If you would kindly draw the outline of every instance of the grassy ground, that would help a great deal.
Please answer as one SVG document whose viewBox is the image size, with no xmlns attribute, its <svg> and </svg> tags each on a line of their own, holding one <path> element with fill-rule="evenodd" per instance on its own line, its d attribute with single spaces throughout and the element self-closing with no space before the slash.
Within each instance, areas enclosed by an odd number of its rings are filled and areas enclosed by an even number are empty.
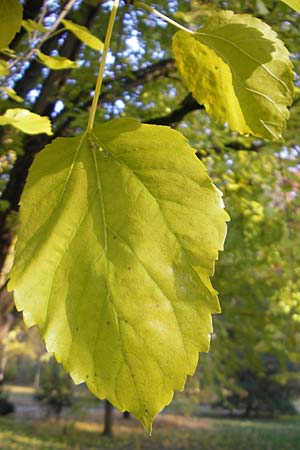
<svg viewBox="0 0 300 450">
<path fill-rule="evenodd" d="M 81 421 L 58 424 L 44 420 L 20 419 L 16 417 L 0 418 L 0 450 L 7 450 L 146 450 L 300 450 L 300 422 L 299 418 L 274 421 L 248 421 L 224 419 L 192 418 L 163 414 L 155 422 L 152 437 L 148 436 L 136 421 L 132 419 L 126 421 L 117 416 L 115 421 L 114 436 L 110 438 L 101 436 L 102 427 L 95 422 L 87 422 Z"/>
<path fill-rule="evenodd" d="M 180 450 L 300 450 L 300 417 L 272 420 L 258 421 L 189 417 L 182 415 L 188 412 L 185 406 L 178 399 L 162 414 L 154 422 L 152 437 L 149 437 L 134 419 L 125 420 L 116 410 L 114 420 L 114 435 L 111 439 L 101 436 L 103 419 L 103 404 L 89 393 L 86 389 L 78 388 L 74 394 L 74 403 L 72 407 L 66 409 L 60 424 L 45 418 L 45 409 L 32 399 L 34 392 L 32 388 L 19 386 L 6 386 L 6 392 L 17 407 L 17 413 L 5 418 L 0 418 L 0 450 Z"/>
</svg>

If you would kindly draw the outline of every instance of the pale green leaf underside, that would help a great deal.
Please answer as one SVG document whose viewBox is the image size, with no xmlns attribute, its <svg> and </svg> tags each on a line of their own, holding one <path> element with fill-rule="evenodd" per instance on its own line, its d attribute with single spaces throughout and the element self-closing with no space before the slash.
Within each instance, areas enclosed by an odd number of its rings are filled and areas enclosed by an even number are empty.
<svg viewBox="0 0 300 450">
<path fill-rule="evenodd" d="M 51 56 L 44 54 L 40 51 L 36 49 L 36 53 L 40 61 L 48 67 L 53 70 L 62 70 L 67 69 L 76 68 L 79 66 L 77 66 L 76 62 L 64 57 L 60 56 Z"/>
<path fill-rule="evenodd" d="M 281 139 L 281 135 L 289 115 L 287 107 L 292 103 L 293 83 L 293 72 L 288 52 L 273 30 L 259 19 L 246 15 L 233 14 L 230 10 L 217 13 L 210 17 L 206 26 L 196 33 L 191 33 L 180 31 L 175 34 L 173 40 L 173 50 L 179 71 L 187 86 L 199 103 L 204 104 L 209 114 L 215 119 L 228 124 L 232 129 L 244 134 L 251 134 L 273 140 Z"/>
<path fill-rule="evenodd" d="M 118 409 L 130 411 L 150 430 L 153 417 L 171 400 L 174 389 L 183 389 L 187 374 L 193 374 L 197 363 L 198 351 L 208 351 L 211 328 L 211 314 L 219 311 L 218 299 L 208 277 L 213 273 L 215 259 L 223 244 L 228 216 L 224 211 L 219 191 L 213 186 L 203 166 L 180 133 L 165 127 L 143 125 L 132 119 L 119 119 L 97 127 L 92 135 L 57 139 L 43 150 L 33 163 L 21 201 L 19 234 L 15 262 L 10 278 L 9 288 L 14 290 L 17 308 L 23 311 L 27 325 L 39 325 L 49 351 L 54 352 L 77 383 L 85 381 L 92 392 L 101 398 L 108 398 Z"/>
<path fill-rule="evenodd" d="M 64 19 L 63 18 L 62 22 L 65 28 L 72 32 L 77 38 L 90 47 L 98 51 L 103 50 L 104 45 L 102 41 L 96 37 L 85 27 L 77 24 L 71 21 Z"/>
<path fill-rule="evenodd" d="M 25 109 L 16 108 L 6 110 L 5 114 L 0 117 L 0 125 L 10 125 L 28 134 L 37 134 L 44 133 L 50 135 L 52 134 L 51 126 L 51 122 L 47 116 L 41 116 L 37 114 L 31 112 Z M 22 101 L 21 97 L 17 97 Z"/>
<path fill-rule="evenodd" d="M 14 37 L 16 33 L 20 30 L 22 18 L 23 10 L 21 5 L 18 0 L 0 0 L 0 49 L 4 48 L 9 46 L 9 44 Z"/>
<path fill-rule="evenodd" d="M 298 12 L 300 12 L 300 0 L 282 0 L 282 1 L 293 9 Z"/>
</svg>

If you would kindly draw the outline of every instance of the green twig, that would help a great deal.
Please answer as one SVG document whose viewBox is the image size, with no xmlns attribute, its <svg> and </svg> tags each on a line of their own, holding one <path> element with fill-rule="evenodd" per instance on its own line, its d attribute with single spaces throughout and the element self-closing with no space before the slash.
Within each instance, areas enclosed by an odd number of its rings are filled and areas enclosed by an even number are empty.
<svg viewBox="0 0 300 450">
<path fill-rule="evenodd" d="M 154 8 L 144 3 L 145 2 L 136 1 L 135 3 L 134 1 L 134 6 L 136 6 L 138 8 L 144 9 L 154 14 L 158 17 L 169 23 L 174 26 L 182 30 L 192 34 L 195 33 L 191 30 L 190 30 L 172 19 L 168 17 L 162 13 L 158 11 Z"/>
<path fill-rule="evenodd" d="M 87 129 L 87 131 L 91 131 L 93 128 L 95 116 L 96 111 L 101 90 L 102 83 L 104 72 L 107 55 L 109 48 L 110 43 L 114 24 L 119 4 L 119 0 L 114 0 L 113 6 L 109 20 L 108 26 L 107 30 L 104 44 L 103 53 L 101 59 L 96 85 L 95 91 L 90 112 Z"/>
</svg>

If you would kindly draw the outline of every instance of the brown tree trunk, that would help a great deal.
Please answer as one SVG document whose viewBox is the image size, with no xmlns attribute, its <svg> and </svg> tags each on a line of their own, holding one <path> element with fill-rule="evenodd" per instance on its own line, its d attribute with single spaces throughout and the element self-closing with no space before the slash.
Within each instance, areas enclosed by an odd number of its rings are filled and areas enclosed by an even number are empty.
<svg viewBox="0 0 300 450">
<path fill-rule="evenodd" d="M 107 399 L 105 402 L 104 425 L 103 435 L 107 436 L 111 436 L 113 433 L 113 406 Z"/>
<path fill-rule="evenodd" d="M 5 339 L 8 333 L 13 326 L 18 322 L 19 318 L 19 314 L 15 311 L 14 315 L 13 307 L 12 294 L 8 292 L 6 288 L 6 283 L 0 289 L 0 386 L 3 381 L 6 365 L 7 360 Z"/>
</svg>

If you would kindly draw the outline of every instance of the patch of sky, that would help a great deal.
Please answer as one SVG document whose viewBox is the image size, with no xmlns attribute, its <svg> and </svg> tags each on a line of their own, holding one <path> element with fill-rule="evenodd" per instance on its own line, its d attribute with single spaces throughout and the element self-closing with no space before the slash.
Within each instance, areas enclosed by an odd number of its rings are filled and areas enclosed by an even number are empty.
<svg viewBox="0 0 300 450">
<path fill-rule="evenodd" d="M 56 117 L 62 110 L 63 112 L 64 106 L 64 105 L 63 101 L 59 100 L 58 99 L 55 103 L 53 110 L 52 114 L 51 112 L 51 117 Z"/>
<path fill-rule="evenodd" d="M 124 30 L 132 32 L 134 30 L 139 29 L 138 25 L 140 22 L 140 18 L 143 17 L 144 13 L 143 11 L 134 9 L 124 14 L 123 19 Z"/>
<path fill-rule="evenodd" d="M 141 49 L 141 47 L 137 37 L 136 36 L 132 36 L 132 37 L 126 39 L 126 43 L 127 47 L 131 49 L 131 50 L 135 52 L 139 52 Z"/>
<path fill-rule="evenodd" d="M 107 120 L 112 119 L 110 118 L 118 117 L 122 114 L 123 110 L 123 109 L 119 107 L 122 106 L 122 99 L 121 102 L 116 101 L 116 102 L 112 104 L 106 103 L 103 104 L 103 106 L 106 112 L 105 111 L 104 118 Z M 125 108 L 125 103 L 124 106 Z"/>
<path fill-rule="evenodd" d="M 115 65 L 116 58 L 112 53 L 110 50 L 107 55 L 106 64 L 106 68 L 104 73 L 104 77 L 114 77 L 115 73 L 115 69 L 114 65 Z"/>
<path fill-rule="evenodd" d="M 289 30 L 291 27 L 291 22 L 286 20 L 281 23 L 281 28 L 284 30 Z"/>
<path fill-rule="evenodd" d="M 148 18 L 145 21 L 146 25 L 149 27 L 153 28 L 158 26 L 162 28 L 166 28 L 168 25 L 169 24 L 165 21 L 159 18 L 155 15 L 153 14 L 149 14 Z"/>
<path fill-rule="evenodd" d="M 297 157 L 298 156 L 297 152 L 297 148 L 292 149 L 294 148 L 293 147 L 289 148 L 290 147 L 283 146 L 281 149 L 281 151 L 275 155 L 283 159 L 293 159 Z M 298 147 L 297 145 L 296 147 Z"/>
<path fill-rule="evenodd" d="M 143 108 L 144 110 L 148 110 L 155 107 L 156 106 L 155 102 L 149 102 L 148 104 L 144 104 Z"/>
<path fill-rule="evenodd" d="M 165 52 L 162 50 L 156 50 L 152 52 L 152 57 L 155 59 L 161 59 L 165 56 Z"/>
<path fill-rule="evenodd" d="M 8 182 L 10 177 L 9 174 L 5 173 L 4 173 L 0 175 L 0 179 L 6 182 Z"/>
<path fill-rule="evenodd" d="M 112 9 L 113 5 L 113 1 L 111 0 L 106 0 L 108 1 L 104 1 L 102 5 L 104 9 L 107 9 L 105 10 L 110 11 Z"/>
<path fill-rule="evenodd" d="M 77 66 L 81 67 L 85 66 L 83 67 L 86 67 L 86 61 L 83 59 L 76 59 L 76 62 Z"/>
<path fill-rule="evenodd" d="M 140 108 L 144 108 L 144 103 L 140 101 L 138 101 L 135 103 L 136 107 Z"/>
<path fill-rule="evenodd" d="M 125 107 L 125 102 L 124 104 L 123 100 L 119 99 L 115 101 L 115 107 L 121 112 L 123 111 Z"/>
<path fill-rule="evenodd" d="M 45 78 L 49 75 L 50 69 L 46 67 L 43 67 L 41 71 L 42 72 L 42 76 Z"/>
<path fill-rule="evenodd" d="M 32 103 L 35 102 L 35 101 L 38 97 L 40 93 L 41 89 L 42 88 L 36 89 L 38 88 L 33 88 L 35 89 L 32 89 L 27 93 L 26 98 L 28 100 Z"/>
<path fill-rule="evenodd" d="M 107 55 L 106 62 L 106 63 L 108 66 L 111 65 L 115 64 L 116 57 L 113 55 L 111 51 L 109 51 Z"/>
<path fill-rule="evenodd" d="M 174 13 L 178 11 L 178 1 L 176 0 L 172 0 L 168 2 L 168 10 L 170 13 Z"/>
<path fill-rule="evenodd" d="M 62 36 L 58 39 L 58 43 L 60 46 L 63 45 L 65 39 L 65 35 Z"/>
<path fill-rule="evenodd" d="M 172 98 L 176 98 L 177 96 L 177 91 L 175 87 L 171 86 L 169 86 L 169 88 L 168 92 L 170 97 Z"/>
<path fill-rule="evenodd" d="M 300 85 L 300 75 L 296 72 L 294 70 L 293 74 L 294 73 L 295 80 L 294 81 L 295 85 L 299 87 Z M 296 57 L 295 59 L 293 54 L 291 58 L 296 60 L 297 62 L 300 58 L 300 53 L 296 55 Z"/>
<path fill-rule="evenodd" d="M 74 10 L 78 10 L 80 6 L 82 3 L 82 2 L 83 1 L 79 0 L 77 1 L 76 1 L 73 7 Z"/>
<path fill-rule="evenodd" d="M 78 82 L 74 79 L 70 78 L 66 81 L 67 84 L 72 85 L 76 85 L 77 83 Z"/>
<path fill-rule="evenodd" d="M 31 63 L 28 61 L 25 62 L 24 62 L 21 68 L 21 70 L 18 66 L 14 66 L 12 69 L 12 78 L 14 82 L 16 82 L 22 78 L 24 74 L 24 73 Z"/>
<path fill-rule="evenodd" d="M 225 154 L 224 157 L 226 161 L 226 166 L 230 166 L 229 167 L 233 165 L 233 161 L 229 155 Z"/>
<path fill-rule="evenodd" d="M 54 13 L 53 13 L 49 14 L 49 15 L 45 17 L 44 22 L 45 27 L 48 28 L 48 27 L 50 28 L 54 23 L 57 18 L 57 15 Z"/>
</svg>

